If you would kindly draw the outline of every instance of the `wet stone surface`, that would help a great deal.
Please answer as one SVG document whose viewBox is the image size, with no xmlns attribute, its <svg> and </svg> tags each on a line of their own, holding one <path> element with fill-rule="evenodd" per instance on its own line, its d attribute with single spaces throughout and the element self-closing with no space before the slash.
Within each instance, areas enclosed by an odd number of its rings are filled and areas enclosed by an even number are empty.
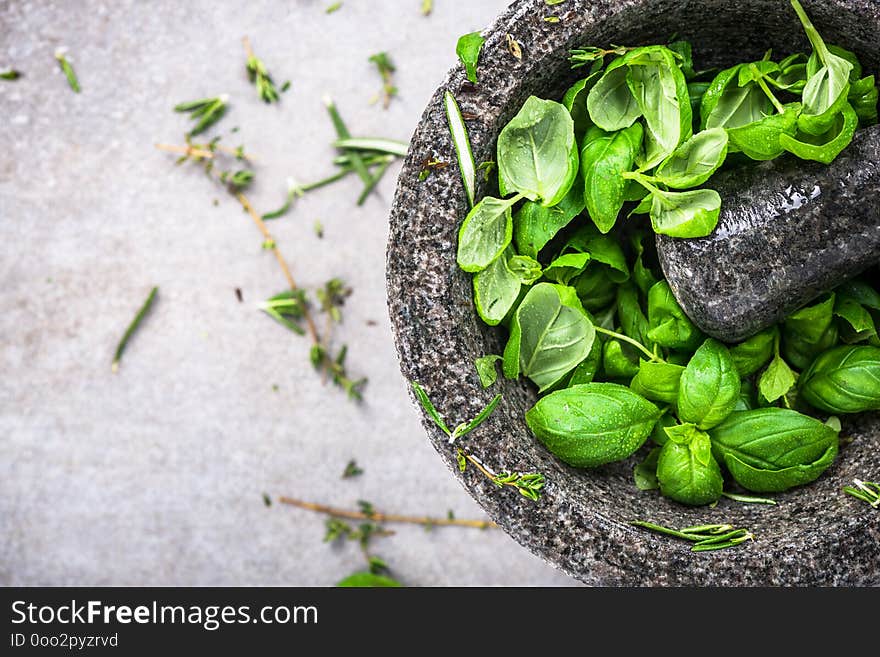
<svg viewBox="0 0 880 657">
<path fill-rule="evenodd" d="M 658 251 L 664 273 L 684 310 L 706 333 L 728 342 L 736 342 L 753 335 L 851 277 L 880 262 L 880 125 L 859 131 L 848 148 L 829 166 L 786 157 L 759 164 L 747 164 L 719 175 L 710 183 L 724 199 L 717 229 L 707 238 L 686 240 L 657 236 Z"/>
<path fill-rule="evenodd" d="M 760 59 L 768 46 L 779 54 L 810 48 L 787 4 L 776 0 L 699 0 L 570 0 L 553 8 L 560 18 L 559 24 L 543 21 L 549 12 L 544 0 L 517 1 L 488 31 L 479 64 L 479 86 L 469 87 L 459 66 L 453 69 L 431 100 L 414 135 L 399 181 L 391 217 L 387 259 L 388 303 L 403 377 L 421 382 L 442 414 L 457 421 L 474 416 L 498 391 L 504 398 L 488 422 L 466 437 L 469 450 L 496 470 L 542 471 L 549 483 L 538 504 L 498 488 L 472 468 L 461 474 L 445 435 L 423 418 L 426 434 L 451 472 L 502 528 L 527 548 L 580 580 L 595 584 L 664 585 L 757 585 L 880 584 L 880 519 L 874 509 L 840 493 L 841 486 L 880 469 L 876 417 L 856 418 L 844 431 L 855 440 L 843 449 L 836 463 L 814 484 L 777 496 L 778 506 L 746 505 L 723 500 L 713 509 L 684 507 L 650 492 L 639 492 L 632 483 L 632 467 L 642 453 L 627 461 L 588 471 L 567 467 L 547 452 L 529 432 L 523 416 L 537 396 L 526 382 L 502 380 L 489 390 L 481 389 L 473 359 L 502 351 L 505 331 L 483 325 L 473 308 L 471 278 L 456 267 L 456 234 L 468 208 L 458 169 L 453 163 L 420 183 L 417 177 L 426 156 L 456 162 L 441 99 L 448 88 L 474 118 L 467 122 L 476 161 L 494 160 L 496 136 L 529 95 L 559 99 L 581 72 L 570 70 L 568 49 L 588 45 L 663 43 L 673 32 L 693 41 L 695 57 L 706 66 L 723 66 L 747 58 Z M 872 0 L 832 0 L 804 3 L 824 37 L 856 51 L 868 71 L 880 69 L 880 5 Z M 640 531 L 628 524 L 637 518 L 676 527 L 724 522 L 750 528 L 757 540 L 739 549 L 694 555 L 684 543 Z M 506 33 L 520 43 L 524 57 L 516 60 L 506 48 Z M 479 177 L 477 195 L 496 192 Z"/>
</svg>

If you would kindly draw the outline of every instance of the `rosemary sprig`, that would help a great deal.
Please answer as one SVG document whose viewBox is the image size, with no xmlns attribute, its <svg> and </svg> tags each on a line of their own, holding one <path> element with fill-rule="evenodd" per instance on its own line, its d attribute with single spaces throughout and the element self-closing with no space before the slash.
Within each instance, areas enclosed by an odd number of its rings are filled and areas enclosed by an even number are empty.
<svg viewBox="0 0 880 657">
<path fill-rule="evenodd" d="M 498 487 L 510 486 L 516 488 L 524 497 L 537 502 L 546 483 L 544 475 L 540 473 L 526 473 L 506 471 L 496 473 L 463 448 L 457 446 L 456 457 L 460 472 L 465 472 L 469 461 L 482 474 Z M 456 440 L 468 434 L 483 424 L 494 411 L 501 399 L 501 394 L 496 395 L 471 421 L 460 423 L 451 431 L 420 384 L 412 381 L 412 387 L 419 402 L 428 416 L 449 438 L 449 443 L 454 444 Z"/>
<path fill-rule="evenodd" d="M 304 290 L 296 289 L 282 292 L 270 298 L 259 305 L 260 309 L 281 324 L 298 335 L 304 335 L 306 330 L 298 323 L 305 317 L 307 302 Z"/>
<path fill-rule="evenodd" d="M 393 74 L 396 69 L 387 52 L 382 51 L 369 57 L 369 61 L 375 65 L 382 79 L 383 85 L 381 96 L 383 100 L 383 108 L 388 109 L 392 98 L 398 94 L 398 89 L 393 83 Z"/>
<path fill-rule="evenodd" d="M 189 130 L 188 136 L 194 136 L 203 132 L 215 124 L 223 117 L 227 110 L 228 94 L 222 94 L 216 97 L 205 98 L 178 104 L 174 107 L 174 111 L 182 113 L 188 113 L 191 119 L 197 122 L 190 132 Z"/>
<path fill-rule="evenodd" d="M 444 103 L 449 129 L 455 149 L 462 180 L 470 207 L 474 207 L 475 199 L 475 189 L 476 169 L 468 132 L 458 104 L 452 93 L 447 90 L 444 95 Z"/>
<path fill-rule="evenodd" d="M 9 81 L 13 81 L 19 79 L 23 74 L 19 71 L 10 67 L 2 70 L 0 70 L 0 79 Z"/>
<path fill-rule="evenodd" d="M 256 56 L 252 49 L 249 38 L 246 36 L 242 39 L 246 55 L 246 68 L 248 75 L 250 81 L 255 84 L 259 97 L 266 103 L 276 102 L 281 99 L 272 78 L 267 69 L 263 61 Z"/>
<path fill-rule="evenodd" d="M 342 119 L 334 102 L 330 97 L 325 96 L 324 101 L 329 115 L 336 131 L 338 139 L 349 139 L 351 135 L 346 125 Z M 349 150 L 344 153 L 350 158 L 350 165 L 365 184 L 370 184 L 372 177 L 360 153 L 353 150 Z"/>
<path fill-rule="evenodd" d="M 774 499 L 770 498 L 747 495 L 736 493 L 725 492 L 722 492 L 722 496 L 735 501 L 748 504 L 753 504 L 776 505 L 777 503 Z"/>
<path fill-rule="evenodd" d="M 71 89 L 76 93 L 81 93 L 81 87 L 78 78 L 66 53 L 67 52 L 65 48 L 60 48 L 55 51 L 54 56 L 58 62 L 61 69 L 64 74 Z"/>
<path fill-rule="evenodd" d="M 118 371 L 120 361 L 131 337 L 141 324 L 151 308 L 154 302 L 158 292 L 158 287 L 153 287 L 139 310 L 127 328 L 116 349 L 112 363 L 111 368 L 114 373 Z"/>
<path fill-rule="evenodd" d="M 853 480 L 854 486 L 843 486 L 843 492 L 867 503 L 875 509 L 880 508 L 880 483 L 874 482 L 867 482 L 857 478 Z"/>
<path fill-rule="evenodd" d="M 408 144 L 400 141 L 384 138 L 376 138 L 368 137 L 366 138 L 350 138 L 337 140 L 333 145 L 337 148 L 345 150 L 366 151 L 372 154 L 387 154 L 402 157 L 407 156 Z"/>
<path fill-rule="evenodd" d="M 729 548 L 750 540 L 754 540 L 753 534 L 745 529 L 737 529 L 728 524 L 711 524 L 687 527 L 680 529 L 675 529 L 645 521 L 633 521 L 629 524 L 658 533 L 694 543 L 691 551 L 695 552 L 712 551 Z"/>
</svg>

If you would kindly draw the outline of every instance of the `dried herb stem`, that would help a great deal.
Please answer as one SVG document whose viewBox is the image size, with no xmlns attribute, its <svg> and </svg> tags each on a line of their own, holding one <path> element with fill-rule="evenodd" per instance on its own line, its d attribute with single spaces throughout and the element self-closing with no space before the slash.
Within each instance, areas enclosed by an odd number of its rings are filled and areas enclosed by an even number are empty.
<svg viewBox="0 0 880 657">
<path fill-rule="evenodd" d="M 179 145 L 160 143 L 156 143 L 155 147 L 160 150 L 167 152 L 181 154 L 190 157 L 206 159 L 214 159 L 216 150 L 240 159 L 252 162 L 256 160 L 253 156 L 244 154 L 240 149 L 236 149 L 215 144 L 211 147 L 215 150 L 199 148 L 189 145 Z"/>
<path fill-rule="evenodd" d="M 278 498 L 279 503 L 336 517 L 357 520 L 369 520 L 375 522 L 414 524 L 425 526 L 455 526 L 483 529 L 499 527 L 494 522 L 487 520 L 475 520 L 452 518 L 437 518 L 426 516 L 413 516 L 376 512 L 368 513 L 319 504 L 284 496 Z"/>
</svg>

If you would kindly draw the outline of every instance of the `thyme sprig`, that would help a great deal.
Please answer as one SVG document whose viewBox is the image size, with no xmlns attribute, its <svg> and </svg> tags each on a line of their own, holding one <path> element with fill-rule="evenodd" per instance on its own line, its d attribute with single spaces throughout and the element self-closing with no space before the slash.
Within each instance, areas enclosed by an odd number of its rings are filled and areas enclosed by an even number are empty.
<svg viewBox="0 0 880 657">
<path fill-rule="evenodd" d="M 246 55 L 246 69 L 250 81 L 255 84 L 259 97 L 266 103 L 277 102 L 280 98 L 278 91 L 263 61 L 257 57 L 253 52 L 249 38 L 246 35 L 242 40 Z"/>
<path fill-rule="evenodd" d="M 211 97 L 180 103 L 174 107 L 174 111 L 181 113 L 188 113 L 191 119 L 196 122 L 194 127 L 189 131 L 188 136 L 194 136 L 202 133 L 219 121 L 227 111 L 229 98 L 227 94 L 222 94 L 216 97 Z"/>
<path fill-rule="evenodd" d="M 390 57 L 387 52 L 383 51 L 369 56 L 369 61 L 375 65 L 381 77 L 383 85 L 381 95 L 383 108 L 388 109 L 392 98 L 398 94 L 398 90 L 393 81 L 393 74 L 396 69 Z M 379 96 L 375 99 L 378 100 Z"/>
<path fill-rule="evenodd" d="M 853 480 L 854 486 L 843 486 L 843 492 L 867 503 L 875 509 L 880 508 L 880 483 L 874 482 L 867 482 L 857 478 Z"/>
<path fill-rule="evenodd" d="M 546 483 L 544 475 L 540 473 L 526 473 L 507 471 L 496 473 L 464 448 L 458 446 L 456 450 L 456 459 L 460 471 L 465 473 L 468 463 L 473 464 L 477 470 L 499 488 L 506 486 L 515 487 L 524 497 L 537 502 Z M 494 411 L 501 399 L 501 394 L 497 395 L 470 421 L 460 423 L 450 430 L 447 424 L 434 405 L 421 385 L 416 382 L 411 383 L 417 399 L 428 416 L 449 438 L 449 445 L 455 444 L 456 440 L 468 434 L 483 424 Z"/>
<path fill-rule="evenodd" d="M 732 547 L 754 539 L 754 535 L 746 529 L 737 529 L 729 524 L 711 524 L 687 527 L 680 529 L 675 529 L 645 521 L 633 521 L 629 524 L 658 533 L 688 541 L 694 543 L 691 552 L 713 551 Z"/>
<path fill-rule="evenodd" d="M 71 89 L 76 93 L 81 93 L 81 87 L 77 76 L 72 66 L 71 59 L 67 56 L 67 52 L 66 48 L 60 48 L 55 51 L 54 56 L 58 62 L 61 69 L 64 74 Z"/>
</svg>

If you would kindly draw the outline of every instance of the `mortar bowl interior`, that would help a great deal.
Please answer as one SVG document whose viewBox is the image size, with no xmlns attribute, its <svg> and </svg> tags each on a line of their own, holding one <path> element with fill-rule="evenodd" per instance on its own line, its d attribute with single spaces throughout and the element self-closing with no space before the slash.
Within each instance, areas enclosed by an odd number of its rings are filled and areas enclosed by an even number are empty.
<svg viewBox="0 0 880 657">
<path fill-rule="evenodd" d="M 524 0 L 513 4 L 486 32 L 476 88 L 468 85 L 461 67 L 453 68 L 430 102 L 416 130 L 398 184 L 391 217 L 387 262 L 389 308 L 403 376 L 421 383 L 449 424 L 472 418 L 497 391 L 504 397 L 493 416 L 477 431 L 462 439 L 479 459 L 493 469 L 543 473 L 549 482 L 541 499 L 535 504 L 508 488 L 500 489 L 471 467 L 461 474 L 446 436 L 425 418 L 427 435 L 450 470 L 495 521 L 517 541 L 573 577 L 594 585 L 849 585 L 880 584 L 880 515 L 868 505 L 841 493 L 841 487 L 856 478 L 880 480 L 879 424 L 876 416 L 857 416 L 846 421 L 843 434 L 852 438 L 830 470 L 815 483 L 776 496 L 777 506 L 747 505 L 724 499 L 714 508 L 689 508 L 634 487 L 631 470 L 646 448 L 629 460 L 592 470 L 571 469 L 545 450 L 527 428 L 523 414 L 538 399 L 534 386 L 524 381 L 502 380 L 483 391 L 473 365 L 477 356 L 502 353 L 507 331 L 483 325 L 474 308 L 471 276 L 459 270 L 455 260 L 458 228 L 468 209 L 443 108 L 443 91 L 452 91 L 465 113 L 476 163 L 493 160 L 498 133 L 530 94 L 557 100 L 586 70 L 571 71 L 568 50 L 581 46 L 638 45 L 668 42 L 673 35 L 692 41 L 697 68 L 718 67 L 761 58 L 769 47 L 777 59 L 792 52 L 809 52 L 809 45 L 789 3 L 776 0 L 630 0 L 598 1 L 572 0 L 550 7 L 542 0 Z M 867 73 L 880 71 L 880 4 L 871 0 L 803 2 L 824 39 L 857 52 Z M 629 522 L 638 518 L 674 527 L 723 522 L 752 530 L 756 541 L 733 549 L 692 554 L 688 544 L 632 527 Z M 451 162 L 419 182 L 419 174 L 428 158 Z M 523 59 L 516 59 L 507 48 L 508 33 L 521 45 Z M 498 191 L 478 175 L 478 197 Z M 557 24 L 543 20 L 549 14 L 560 17 Z"/>
</svg>

